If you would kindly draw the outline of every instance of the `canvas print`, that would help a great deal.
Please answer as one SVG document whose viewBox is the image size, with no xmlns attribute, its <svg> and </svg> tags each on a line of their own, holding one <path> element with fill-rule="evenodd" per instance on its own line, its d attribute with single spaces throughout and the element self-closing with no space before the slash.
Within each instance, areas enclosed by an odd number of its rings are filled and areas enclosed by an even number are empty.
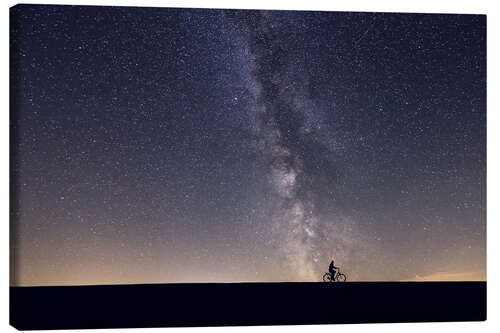
<svg viewBox="0 0 500 333">
<path fill-rule="evenodd" d="M 21 329 L 285 324 L 473 320 L 486 319 L 486 16 L 461 14 L 385 13 L 30 5 L 17 5 L 10 9 L 10 71 L 11 187 L 10 248 L 11 324 Z"/>
</svg>

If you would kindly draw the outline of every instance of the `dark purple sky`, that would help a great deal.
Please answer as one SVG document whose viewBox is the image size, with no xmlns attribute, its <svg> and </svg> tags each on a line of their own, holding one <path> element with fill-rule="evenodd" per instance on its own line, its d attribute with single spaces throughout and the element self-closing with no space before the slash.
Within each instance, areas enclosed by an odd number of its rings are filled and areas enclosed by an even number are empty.
<svg viewBox="0 0 500 333">
<path fill-rule="evenodd" d="M 273 281 L 319 281 L 332 257 L 351 280 L 462 279 L 485 279 L 486 205 L 486 17 L 478 15 L 445 15 L 279 11 L 209 10 L 153 8 L 24 5 L 11 8 L 11 92 L 14 115 L 11 127 L 17 138 L 13 144 L 13 184 L 17 191 L 14 203 L 11 253 L 13 260 L 11 285 L 111 284 L 115 283 Z"/>
</svg>

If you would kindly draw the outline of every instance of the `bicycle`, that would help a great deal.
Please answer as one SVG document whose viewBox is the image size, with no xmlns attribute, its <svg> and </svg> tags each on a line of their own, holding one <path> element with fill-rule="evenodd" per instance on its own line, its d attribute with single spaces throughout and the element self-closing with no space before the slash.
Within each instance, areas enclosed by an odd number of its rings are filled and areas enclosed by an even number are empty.
<svg viewBox="0 0 500 333">
<path fill-rule="evenodd" d="M 337 271 L 335 275 L 335 277 L 332 281 L 331 273 L 327 272 L 323 275 L 323 281 L 326 282 L 345 282 L 346 280 L 347 279 L 345 274 L 341 273 L 339 272 L 341 271 Z"/>
</svg>

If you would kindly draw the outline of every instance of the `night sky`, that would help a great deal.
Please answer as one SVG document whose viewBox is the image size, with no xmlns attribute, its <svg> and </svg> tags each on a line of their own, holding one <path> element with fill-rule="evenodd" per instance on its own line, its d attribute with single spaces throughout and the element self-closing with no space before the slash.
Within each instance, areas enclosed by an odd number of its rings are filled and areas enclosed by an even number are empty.
<svg viewBox="0 0 500 333">
<path fill-rule="evenodd" d="M 13 113 L 11 119 L 12 185 L 15 189 L 11 219 L 11 285 L 58 285 L 196 282 L 277 281 L 320 281 L 332 258 L 351 281 L 442 280 L 485 280 L 486 268 L 486 17 L 477 15 L 449 15 L 103 7 L 23 5 L 11 8 L 11 93 Z"/>
</svg>

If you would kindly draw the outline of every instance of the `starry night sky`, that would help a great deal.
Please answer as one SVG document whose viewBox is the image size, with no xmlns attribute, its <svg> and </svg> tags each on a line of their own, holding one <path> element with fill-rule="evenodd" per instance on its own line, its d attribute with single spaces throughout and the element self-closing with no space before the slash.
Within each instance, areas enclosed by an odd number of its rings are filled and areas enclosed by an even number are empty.
<svg viewBox="0 0 500 333">
<path fill-rule="evenodd" d="M 449 15 L 103 7 L 23 5 L 11 8 L 11 127 L 16 139 L 12 143 L 12 186 L 16 188 L 11 215 L 11 285 L 59 285 L 137 283 L 267 281 L 320 281 L 332 257 L 350 281 L 440 280 L 485 280 L 486 268 L 486 16 L 474 15 Z"/>
</svg>

